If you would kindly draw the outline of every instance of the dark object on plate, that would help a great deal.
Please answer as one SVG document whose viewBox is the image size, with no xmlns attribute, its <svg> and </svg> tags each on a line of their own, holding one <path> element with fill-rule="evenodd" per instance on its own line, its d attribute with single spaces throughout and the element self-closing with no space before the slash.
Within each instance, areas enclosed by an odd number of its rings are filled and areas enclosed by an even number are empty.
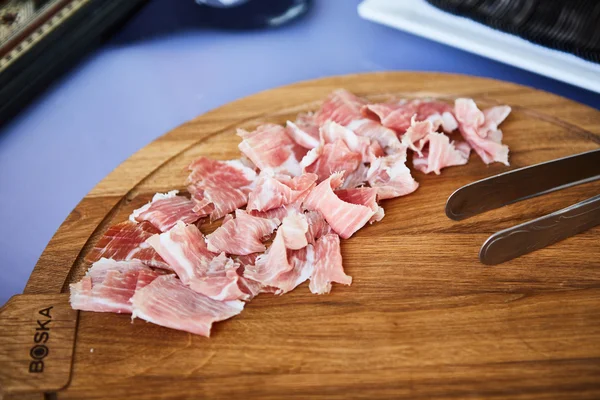
<svg viewBox="0 0 600 400">
<path fill-rule="evenodd" d="M 240 30 L 276 27 L 286 24 L 306 14 L 310 8 L 312 0 L 195 0 L 204 10 L 198 15 L 203 25 L 223 29 L 240 29 Z"/>
<path fill-rule="evenodd" d="M 0 124 L 4 123 L 71 66 L 81 57 L 116 29 L 147 0 L 0 0 Z"/>
<path fill-rule="evenodd" d="M 529 41 L 543 46 L 570 53 L 593 62 L 600 63 L 600 1 L 596 0 L 425 0 L 433 5 L 450 13 L 468 18 L 505 32 L 519 36 Z"/>
<path fill-rule="evenodd" d="M 504 173 L 469 184 L 458 189 L 449 198 L 446 205 L 446 215 L 453 220 L 462 220 L 478 214 L 510 204 L 576 185 L 600 179 L 600 149 L 587 152 L 518 169 Z M 479 256 L 482 263 L 492 265 L 501 263 L 542 248 L 584 231 L 600 224 L 600 194 L 558 211 L 510 228 L 498 232 L 489 237 L 481 248 Z"/>
</svg>

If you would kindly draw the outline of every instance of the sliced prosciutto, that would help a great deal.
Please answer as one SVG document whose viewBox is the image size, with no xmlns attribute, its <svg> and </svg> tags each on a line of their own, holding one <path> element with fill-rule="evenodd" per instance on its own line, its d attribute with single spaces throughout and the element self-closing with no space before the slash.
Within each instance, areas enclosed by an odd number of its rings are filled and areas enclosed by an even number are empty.
<svg viewBox="0 0 600 400">
<path fill-rule="evenodd" d="M 448 104 L 443 102 L 432 100 L 420 100 L 394 102 L 374 104 L 370 104 L 362 108 L 363 115 L 380 121 L 382 125 L 395 131 L 399 134 L 403 134 L 408 129 L 414 116 L 417 121 L 430 121 L 434 125 L 436 130 L 441 126 L 445 132 L 451 132 L 457 129 L 457 122 L 453 114 L 453 108 Z"/>
<path fill-rule="evenodd" d="M 342 189 L 336 190 L 335 193 L 338 198 L 348 203 L 366 206 L 372 209 L 374 213 L 369 222 L 373 222 L 380 221 L 384 216 L 384 209 L 377 204 L 377 199 L 378 189 L 374 188 L 360 187 L 362 188 Z"/>
<path fill-rule="evenodd" d="M 436 131 L 441 127 L 445 133 L 450 133 L 454 131 L 459 127 L 453 113 L 453 107 L 445 102 L 431 100 L 429 101 L 418 102 L 416 118 L 420 121 L 428 120 L 432 122 Z"/>
<path fill-rule="evenodd" d="M 207 249 L 213 252 L 224 252 L 228 254 L 239 255 L 245 255 L 265 251 L 266 248 L 262 241 L 269 237 L 281 222 L 276 219 L 267 219 L 250 215 L 242 210 L 236 210 L 235 215 L 235 219 L 231 219 L 218 228 L 206 237 Z"/>
<path fill-rule="evenodd" d="M 309 211 L 305 213 L 308 224 L 308 230 L 306 234 L 307 242 L 313 244 L 318 238 L 331 232 L 331 228 L 321 213 L 317 211 Z"/>
<path fill-rule="evenodd" d="M 251 267 L 255 265 L 256 259 L 261 253 L 253 253 L 248 255 L 239 256 L 235 258 L 235 262 L 239 265 L 237 272 L 240 277 L 238 284 L 241 290 L 249 296 L 246 300 L 250 300 L 265 290 L 261 283 L 248 278 L 243 275 L 247 267 Z"/>
<path fill-rule="evenodd" d="M 362 154 L 354 152 L 350 149 L 344 140 L 337 139 L 331 143 L 327 143 L 312 150 L 303 158 L 302 163 L 305 172 L 317 174 L 319 183 L 326 179 L 334 172 L 343 171 L 344 178 L 348 176 L 358 169 L 362 164 Z"/>
<path fill-rule="evenodd" d="M 116 261 L 103 258 L 93 264 L 81 281 L 70 285 L 70 302 L 73 309 L 98 312 L 131 313 L 132 309 L 130 300 L 136 290 L 146 285 L 160 275 L 139 261 Z"/>
<path fill-rule="evenodd" d="M 358 135 L 350 129 L 334 122 L 328 121 L 320 129 L 320 145 L 308 152 L 306 156 L 302 159 L 301 164 L 306 172 L 311 172 L 317 174 L 320 182 L 329 177 L 333 172 L 344 171 L 344 179 L 349 178 L 355 187 L 364 181 L 364 163 L 369 163 L 378 157 L 385 155 L 382 145 L 376 140 L 372 140 L 368 137 Z"/>
<path fill-rule="evenodd" d="M 241 152 L 247 157 L 262 171 L 269 171 L 283 173 L 296 176 L 301 174 L 301 169 L 299 161 L 306 152 L 306 150 L 296 144 L 288 134 L 285 128 L 281 126 L 273 124 L 267 124 L 257 127 L 255 131 L 249 132 L 239 128 L 237 133 L 243 140 L 238 146 Z"/>
<path fill-rule="evenodd" d="M 193 200 L 196 204 L 193 211 L 202 216 L 210 215 L 211 222 L 216 220 L 231 212 L 247 203 L 249 193 L 252 189 L 256 174 L 254 170 L 238 160 L 219 161 L 201 157 L 195 161 L 188 167 L 191 172 L 188 178 L 188 188 Z"/>
<path fill-rule="evenodd" d="M 403 134 L 408 128 L 410 126 L 412 117 L 417 114 L 417 104 L 414 102 L 392 102 L 390 103 L 386 103 L 370 104 L 363 107 L 362 110 L 363 115 L 380 122 L 385 127 L 393 130 L 399 134 Z"/>
<path fill-rule="evenodd" d="M 160 233 L 160 231 L 147 221 L 136 223 L 130 221 L 126 221 L 110 227 L 104 234 L 85 258 L 86 261 L 93 263 L 103 258 L 107 258 L 120 261 L 138 260 L 149 266 L 166 269 L 171 269 L 168 265 L 146 241 L 150 237 L 155 234 Z"/>
<path fill-rule="evenodd" d="M 351 130 L 335 122 L 326 122 L 320 129 L 321 139 L 322 143 L 333 143 L 338 140 L 343 140 L 350 151 L 360 154 L 363 162 L 369 162 L 372 157 L 382 155 L 380 154 L 373 154 L 373 147 L 371 147 L 371 140 L 365 136 L 359 136 Z M 381 152 L 381 146 L 377 146 Z"/>
<path fill-rule="evenodd" d="M 263 290 L 264 286 L 261 283 L 245 277 L 241 274 L 238 284 L 241 291 L 246 294 L 246 300 L 248 301 L 252 299 L 262 292 L 267 292 L 267 290 Z M 245 269 L 241 271 L 243 275 Z"/>
<path fill-rule="evenodd" d="M 305 214 L 302 213 L 295 209 L 291 209 L 287 216 L 283 219 L 281 227 L 279 229 L 284 239 L 285 248 L 292 250 L 298 250 L 307 246 L 308 244 L 308 240 L 307 235 L 309 227 L 309 222 Z"/>
<path fill-rule="evenodd" d="M 377 142 L 386 154 L 390 154 L 399 150 L 401 146 L 400 140 L 394 131 L 381 125 L 380 123 L 370 119 L 363 118 L 361 119 L 351 121 L 346 127 L 351 130 L 357 135 L 369 138 L 371 140 Z"/>
<path fill-rule="evenodd" d="M 368 181 L 369 164 L 361 163 L 355 171 L 347 175 L 341 187 L 342 189 L 350 188 L 354 188 L 366 185 Z"/>
<path fill-rule="evenodd" d="M 411 124 L 402 137 L 402 144 L 403 144 L 420 155 L 422 155 L 421 151 L 426 142 L 428 135 L 434 132 L 434 127 L 431 121 L 427 120 L 423 121 L 417 121 L 414 116 L 411 120 Z"/>
<path fill-rule="evenodd" d="M 167 262 L 179 277 L 182 283 L 197 292 L 217 300 L 226 300 L 243 299 L 247 297 L 238 286 L 239 276 L 237 272 L 238 265 L 224 254 L 218 254 L 208 251 L 204 237 L 195 225 L 186 225 L 180 221 L 170 231 L 149 238 L 148 242 Z"/>
<path fill-rule="evenodd" d="M 489 117 L 488 123 L 486 123 L 485 112 L 481 112 L 473 100 L 460 98 L 455 101 L 455 113 L 459 126 L 460 131 L 463 137 L 486 164 L 494 162 L 500 162 L 508 166 L 508 146 L 502 144 L 502 133 L 496 126 L 505 119 L 511 108 L 503 108 L 486 110 Z"/>
<path fill-rule="evenodd" d="M 424 173 L 428 173 L 433 172 L 439 175 L 442 168 L 453 166 L 463 165 L 468 162 L 470 151 L 470 147 L 467 143 L 461 142 L 457 143 L 451 142 L 447 136 L 441 133 L 433 132 L 427 136 L 426 141 L 428 144 L 428 149 L 424 150 L 421 156 L 415 152 L 413 159 L 413 166 L 418 170 Z"/>
<path fill-rule="evenodd" d="M 192 290 L 173 275 L 165 275 L 157 278 L 149 284 L 136 292 L 132 299 L 133 318 L 140 318 L 146 321 L 159 325 L 204 336 L 209 337 L 212 325 L 215 322 L 228 319 L 240 313 L 244 307 L 244 303 L 238 300 L 228 301 L 218 301 Z"/>
<path fill-rule="evenodd" d="M 292 290 L 300 284 L 308 279 L 312 271 L 313 264 L 312 245 L 307 245 L 306 236 L 308 229 L 308 224 L 298 224 L 298 219 L 289 215 L 284 220 L 267 252 L 257 257 L 254 265 L 245 267 L 244 277 L 260 283 L 265 287 L 275 288 L 275 294 L 282 294 Z M 288 248 L 286 244 L 296 247 L 296 250 Z M 300 247 L 303 243 L 305 247 Z"/>
<path fill-rule="evenodd" d="M 484 118 L 484 122 L 482 126 L 478 129 L 478 134 L 482 137 L 487 137 L 493 134 L 499 130 L 498 126 L 507 118 L 511 111 L 511 107 L 507 106 L 496 106 L 483 110 Z"/>
<path fill-rule="evenodd" d="M 333 174 L 314 188 L 303 203 L 304 207 L 309 210 L 319 211 L 324 217 L 333 230 L 343 238 L 348 238 L 367 223 L 372 218 L 375 213 L 372 208 L 367 206 L 345 202 L 335 194 L 334 189 L 340 187 L 343 181 L 343 173 L 339 172 Z"/>
<path fill-rule="evenodd" d="M 485 121 L 485 117 L 483 112 L 478 108 L 475 102 L 472 99 L 460 98 L 455 100 L 455 113 L 457 117 L 458 122 L 462 125 L 467 125 L 475 130 L 479 136 L 480 132 L 477 132 L 478 128 L 483 125 Z M 485 137 L 486 135 L 481 136 Z"/>
<path fill-rule="evenodd" d="M 417 120 L 424 120 L 431 116 L 436 114 L 441 115 L 445 113 L 452 114 L 454 110 L 451 104 L 446 103 L 442 101 L 425 99 L 426 100 L 422 100 L 413 100 L 412 103 L 416 106 L 417 116 Z"/>
<path fill-rule="evenodd" d="M 318 124 L 321 125 L 328 121 L 336 122 L 342 125 L 346 125 L 355 119 L 359 119 L 362 117 L 361 110 L 364 105 L 366 105 L 366 102 L 350 92 L 343 89 L 338 89 L 331 93 L 325 100 L 320 109 L 315 115 L 315 119 Z"/>
<path fill-rule="evenodd" d="M 320 238 L 314 245 L 314 265 L 310 279 L 309 288 L 312 293 L 319 294 L 330 293 L 333 282 L 348 285 L 352 284 L 352 278 L 345 274 L 342 264 L 342 259 L 340 245 L 340 239 L 338 235 L 334 234 L 329 234 Z"/>
<path fill-rule="evenodd" d="M 307 194 L 315 185 L 318 178 L 317 174 L 307 173 L 293 178 L 287 175 L 279 174 L 275 175 L 268 173 L 261 173 L 256 181 L 256 185 L 249 195 L 247 207 L 247 211 L 268 211 L 283 206 L 302 201 Z"/>
<path fill-rule="evenodd" d="M 134 210 L 130 217 L 130 221 L 137 222 L 148 221 L 162 232 L 169 230 L 179 221 L 186 223 L 194 223 L 201 217 L 193 211 L 195 203 L 186 197 L 177 195 L 178 191 L 174 190 L 164 194 L 160 193 L 155 194 L 151 202 L 138 209 Z"/>
<path fill-rule="evenodd" d="M 292 251 L 288 251 L 288 257 L 289 263 L 292 267 L 290 270 L 277 276 L 277 289 L 274 294 L 284 294 L 294 289 L 301 284 L 309 279 L 313 272 L 315 260 L 314 246 L 309 244 L 309 245 L 301 249 Z"/>
<path fill-rule="evenodd" d="M 294 123 L 288 120 L 286 127 L 288 135 L 299 145 L 307 149 L 311 149 L 318 146 L 320 138 L 319 131 L 319 124 L 316 120 L 316 117 L 314 113 L 299 113 Z"/>
<path fill-rule="evenodd" d="M 392 198 L 406 195 L 412 193 L 418 188 L 418 184 L 411 175 L 410 171 L 406 165 L 406 148 L 404 151 L 400 151 L 394 154 L 379 158 L 372 163 L 369 170 L 369 183 L 373 188 L 377 188 L 378 192 L 377 196 L 379 200 Z M 345 236 L 339 235 L 343 238 Z"/>
<path fill-rule="evenodd" d="M 128 221 L 110 228 L 86 258 L 94 263 L 83 279 L 70 287 L 72 308 L 93 311 L 129 313 L 153 323 L 209 337 L 213 323 L 240 314 L 246 302 L 263 293 L 280 295 L 291 291 L 305 282 L 313 294 L 330 293 L 333 283 L 350 285 L 353 279 L 344 271 L 339 238 L 347 239 L 366 224 L 382 220 L 385 211 L 377 202 L 411 193 L 419 187 L 406 164 L 409 150 L 413 152 L 413 168 L 422 172 L 439 174 L 443 168 L 466 164 L 473 148 L 486 164 L 497 160 L 508 165 L 508 147 L 502 144 L 503 135 L 499 127 L 512 110 L 506 105 L 480 110 L 472 99 L 457 99 L 453 105 L 437 100 L 414 99 L 372 104 L 341 88 L 330 94 L 317 112 L 300 114 L 284 126 L 265 124 L 250 132 L 239 129 L 241 155 L 239 160 L 217 161 L 202 157 L 192 163 L 187 183 L 191 199 L 177 195 L 177 191 L 155 195 L 151 202 L 134 211 Z M 213 221 L 222 218 L 221 225 L 205 238 L 197 221 L 207 216 Z M 452 141 L 447 134 L 460 130 L 465 141 Z"/>
<path fill-rule="evenodd" d="M 136 291 L 144 287 L 153 281 L 156 277 L 161 275 L 170 274 L 167 270 L 155 269 L 157 270 L 144 269 L 139 271 L 135 289 Z"/>
<path fill-rule="evenodd" d="M 244 277 L 251 279 L 260 283 L 265 286 L 275 286 L 277 282 L 276 280 L 278 275 L 290 271 L 293 267 L 288 260 L 284 237 L 280 230 L 278 231 L 272 243 L 267 252 L 259 256 L 256 260 L 255 265 L 251 266 L 250 265 L 245 268 Z"/>
<path fill-rule="evenodd" d="M 292 121 L 287 121 L 286 125 L 287 133 L 297 144 L 307 149 L 311 149 L 317 147 L 319 144 L 319 133 L 318 126 L 314 125 L 303 125 L 297 121 L 296 123 L 290 122 Z"/>
<path fill-rule="evenodd" d="M 455 118 L 453 114 L 449 112 L 445 112 L 442 114 L 438 114 L 436 113 L 429 116 L 424 120 L 426 120 L 431 122 L 433 126 L 435 131 L 438 131 L 441 127 L 444 132 L 450 133 L 458 129 L 458 123 Z"/>
<path fill-rule="evenodd" d="M 258 211 L 254 210 L 247 213 L 251 215 L 262 218 L 273 220 L 277 220 L 281 221 L 288 213 L 288 206 L 283 206 L 266 211 Z"/>
</svg>

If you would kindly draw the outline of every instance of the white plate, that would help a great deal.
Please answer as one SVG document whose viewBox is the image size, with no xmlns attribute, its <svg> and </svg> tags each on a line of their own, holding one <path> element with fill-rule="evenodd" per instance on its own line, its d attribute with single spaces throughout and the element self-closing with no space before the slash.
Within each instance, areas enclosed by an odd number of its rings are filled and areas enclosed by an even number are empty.
<svg viewBox="0 0 600 400">
<path fill-rule="evenodd" d="M 436 8 L 423 0 L 365 0 L 358 7 L 359 15 L 366 19 L 393 27 L 480 55 L 584 88 L 600 94 L 600 65 L 577 57 L 573 55 L 539 46 L 518 37 L 488 27 L 463 17 L 459 17 Z"/>
</svg>

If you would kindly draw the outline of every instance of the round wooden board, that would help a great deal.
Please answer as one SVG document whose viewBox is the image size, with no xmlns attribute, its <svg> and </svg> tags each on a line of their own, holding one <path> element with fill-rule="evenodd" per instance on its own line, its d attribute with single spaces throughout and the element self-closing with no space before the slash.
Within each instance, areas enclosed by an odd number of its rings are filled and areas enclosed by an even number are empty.
<svg viewBox="0 0 600 400">
<path fill-rule="evenodd" d="M 71 383 L 57 398 L 124 398 L 149 399 L 175 397 L 364 398 L 394 397 L 417 398 L 513 397 L 520 398 L 600 398 L 600 227 L 496 267 L 483 267 L 477 257 L 479 246 L 492 233 L 572 204 L 600 192 L 600 182 L 586 184 L 506 207 L 460 222 L 450 221 L 444 214 L 445 199 L 459 186 L 509 169 L 501 164 L 486 166 L 473 154 L 468 166 L 445 169 L 441 176 L 413 173 L 422 186 L 414 194 L 382 203 L 387 215 L 382 222 L 366 227 L 342 244 L 345 270 L 354 279 L 351 287 L 335 285 L 330 295 L 315 296 L 303 285 L 285 296 L 262 295 L 251 302 L 240 316 L 216 325 L 210 339 L 152 325 L 123 315 L 81 312 Z M 451 101 L 458 97 L 473 97 L 481 107 L 508 103 L 514 110 L 502 127 L 510 150 L 511 169 L 597 148 L 600 144 L 600 112 L 565 99 L 522 86 L 486 79 L 445 74 L 388 72 L 325 78 L 269 90 L 234 102 L 207 113 L 171 131 L 129 158 L 89 193 L 63 223 L 43 253 L 27 285 L 25 293 L 55 293 L 67 291 L 69 283 L 82 277 L 87 266 L 82 259 L 107 227 L 121 221 L 155 193 L 184 188 L 185 167 L 200 155 L 226 160 L 239 157 L 235 127 L 251 128 L 263 122 L 283 123 L 301 111 L 313 110 L 332 89 L 343 88 L 378 101 L 390 97 L 434 97 Z"/>
</svg>

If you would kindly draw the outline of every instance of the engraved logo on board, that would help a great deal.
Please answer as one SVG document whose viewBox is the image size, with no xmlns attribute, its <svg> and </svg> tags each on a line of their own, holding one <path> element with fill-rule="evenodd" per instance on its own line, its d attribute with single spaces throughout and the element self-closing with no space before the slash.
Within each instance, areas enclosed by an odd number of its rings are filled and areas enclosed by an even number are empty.
<svg viewBox="0 0 600 400">
<path fill-rule="evenodd" d="M 39 310 L 38 314 L 44 318 L 38 317 L 35 332 L 33 338 L 33 343 L 34 343 L 29 352 L 31 359 L 29 366 L 29 373 L 43 373 L 44 369 L 44 359 L 49 355 L 49 348 L 46 344 L 50 337 L 50 325 L 52 321 L 51 312 L 53 306 L 52 306 Z"/>
</svg>

